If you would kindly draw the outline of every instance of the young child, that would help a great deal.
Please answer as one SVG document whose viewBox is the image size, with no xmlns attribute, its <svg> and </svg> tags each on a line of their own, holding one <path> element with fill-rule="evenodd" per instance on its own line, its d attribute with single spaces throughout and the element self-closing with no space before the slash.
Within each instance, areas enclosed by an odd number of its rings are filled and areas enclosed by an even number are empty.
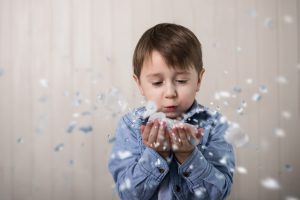
<svg viewBox="0 0 300 200">
<path fill-rule="evenodd" d="M 146 107 L 138 108 L 124 116 L 120 121 L 117 128 L 115 141 L 109 163 L 109 168 L 116 184 L 116 189 L 121 199 L 129 200 L 138 199 L 144 200 L 153 199 L 161 199 L 165 200 L 174 199 L 190 200 L 195 199 L 224 199 L 230 192 L 233 179 L 233 174 L 235 163 L 233 147 L 224 140 L 224 135 L 228 126 L 226 120 L 218 113 L 200 105 L 195 99 L 196 94 L 199 90 L 204 71 L 203 67 L 201 45 L 195 35 L 188 29 L 180 25 L 164 23 L 155 26 L 146 31 L 140 39 L 135 49 L 133 60 L 134 73 L 133 77 L 141 94 L 149 101 L 154 103 L 158 111 L 167 118 L 150 118 L 145 115 Z"/>
</svg>

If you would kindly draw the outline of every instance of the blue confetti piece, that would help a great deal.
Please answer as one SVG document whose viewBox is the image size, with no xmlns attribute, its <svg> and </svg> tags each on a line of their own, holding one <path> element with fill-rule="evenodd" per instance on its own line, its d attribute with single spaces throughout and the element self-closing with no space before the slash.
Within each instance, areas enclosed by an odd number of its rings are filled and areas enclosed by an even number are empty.
<svg viewBox="0 0 300 200">
<path fill-rule="evenodd" d="M 0 68 L 0 77 L 4 75 L 4 69 Z"/>
<path fill-rule="evenodd" d="M 84 126 L 80 127 L 80 129 L 79 130 L 83 132 L 85 134 L 87 134 L 93 131 L 93 130 L 92 126 L 88 125 L 90 126 Z"/>
<path fill-rule="evenodd" d="M 57 144 L 59 145 L 55 146 L 54 151 L 57 152 L 62 151 L 64 148 L 64 144 L 60 143 L 62 144 Z"/>
<path fill-rule="evenodd" d="M 76 126 L 76 123 L 77 122 L 73 121 L 69 123 L 71 124 L 68 125 L 68 127 L 66 131 L 69 133 L 72 133 Z"/>
</svg>

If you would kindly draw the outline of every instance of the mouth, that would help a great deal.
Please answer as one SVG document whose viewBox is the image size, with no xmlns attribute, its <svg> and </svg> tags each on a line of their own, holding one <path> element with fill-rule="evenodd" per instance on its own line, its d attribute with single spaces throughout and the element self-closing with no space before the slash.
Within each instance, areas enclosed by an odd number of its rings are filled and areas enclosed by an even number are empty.
<svg viewBox="0 0 300 200">
<path fill-rule="evenodd" d="M 163 110 L 167 113 L 172 112 L 176 112 L 177 108 L 177 106 L 167 106 L 166 108 L 165 106 Z"/>
</svg>

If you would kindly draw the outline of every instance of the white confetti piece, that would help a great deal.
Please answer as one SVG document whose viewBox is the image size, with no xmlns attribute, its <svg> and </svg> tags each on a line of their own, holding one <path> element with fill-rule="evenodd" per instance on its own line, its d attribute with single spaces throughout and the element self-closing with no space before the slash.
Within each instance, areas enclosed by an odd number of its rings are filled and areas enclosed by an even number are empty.
<svg viewBox="0 0 300 200">
<path fill-rule="evenodd" d="M 248 12 L 249 15 L 254 18 L 257 17 L 257 13 L 256 9 L 250 9 Z"/>
<path fill-rule="evenodd" d="M 253 79 L 249 78 L 247 80 L 246 78 L 246 83 L 249 84 L 249 85 L 253 83 Z"/>
<path fill-rule="evenodd" d="M 227 156 L 223 156 L 219 161 L 221 164 L 226 165 L 227 163 Z"/>
<path fill-rule="evenodd" d="M 246 108 L 247 106 L 247 102 L 243 100 L 241 103 L 241 107 Z"/>
<path fill-rule="evenodd" d="M 285 15 L 284 18 L 283 18 L 285 23 L 288 24 L 292 24 L 294 22 L 293 18 L 289 15 Z"/>
<path fill-rule="evenodd" d="M 276 137 L 281 138 L 285 137 L 286 134 L 284 130 L 280 128 L 275 128 L 273 132 Z"/>
<path fill-rule="evenodd" d="M 78 113 L 73 113 L 73 117 L 76 118 L 77 118 L 82 114 Z"/>
<path fill-rule="evenodd" d="M 280 186 L 277 180 L 274 179 L 269 177 L 270 178 L 266 178 L 261 181 L 262 186 L 268 189 L 272 190 L 276 190 L 280 189 Z"/>
<path fill-rule="evenodd" d="M 277 77 L 276 80 L 279 84 L 287 84 L 287 82 L 288 82 L 286 77 L 281 75 Z"/>
<path fill-rule="evenodd" d="M 194 193 L 196 197 L 200 199 L 201 198 L 205 197 L 206 189 L 207 188 L 201 187 L 194 189 Z"/>
<path fill-rule="evenodd" d="M 231 95 L 230 92 L 226 91 L 218 91 L 220 92 L 216 92 L 214 95 L 215 100 L 218 100 L 222 98 L 230 98 Z"/>
<path fill-rule="evenodd" d="M 158 158 L 154 164 L 156 167 L 161 165 L 161 160 L 159 159 Z"/>
<path fill-rule="evenodd" d="M 247 174 L 248 172 L 246 168 L 242 166 L 237 166 L 236 168 L 239 173 L 242 174 Z"/>
<path fill-rule="evenodd" d="M 227 142 L 237 147 L 241 147 L 245 145 L 249 140 L 248 135 L 244 134 L 241 130 L 238 124 L 234 123 L 231 123 L 229 127 L 225 133 L 224 138 Z"/>
<path fill-rule="evenodd" d="M 292 196 L 288 196 L 284 199 L 287 200 L 299 200 L 299 198 Z"/>
<path fill-rule="evenodd" d="M 42 87 L 46 88 L 50 87 L 49 86 L 48 80 L 44 79 L 40 79 L 40 83 Z"/>
<path fill-rule="evenodd" d="M 123 190 L 130 189 L 131 188 L 131 184 L 130 179 L 126 178 L 124 182 L 122 184 L 121 183 L 119 187 L 120 191 L 125 191 Z"/>
<path fill-rule="evenodd" d="M 148 101 L 145 107 L 146 110 L 143 114 L 143 118 L 146 118 L 153 114 L 157 112 L 157 107 L 155 103 L 151 101 Z"/>
<path fill-rule="evenodd" d="M 132 156 L 132 153 L 129 151 L 118 151 L 117 153 L 119 158 L 122 159 L 122 160 Z"/>
<path fill-rule="evenodd" d="M 293 116 L 292 115 L 289 111 L 285 110 L 283 111 L 282 111 L 281 115 L 283 118 L 288 120 L 289 119 Z"/>
<path fill-rule="evenodd" d="M 217 179 L 222 180 L 226 179 L 225 178 L 224 174 L 223 174 L 219 172 L 218 171 L 215 175 Z"/>
<path fill-rule="evenodd" d="M 166 115 L 162 112 L 156 112 L 158 113 L 154 113 L 149 117 L 148 121 L 150 122 L 156 120 L 160 120 L 161 121 L 165 119 L 166 119 Z"/>
<path fill-rule="evenodd" d="M 237 110 L 237 114 L 242 115 L 244 114 L 244 108 L 243 107 L 239 107 Z"/>
</svg>

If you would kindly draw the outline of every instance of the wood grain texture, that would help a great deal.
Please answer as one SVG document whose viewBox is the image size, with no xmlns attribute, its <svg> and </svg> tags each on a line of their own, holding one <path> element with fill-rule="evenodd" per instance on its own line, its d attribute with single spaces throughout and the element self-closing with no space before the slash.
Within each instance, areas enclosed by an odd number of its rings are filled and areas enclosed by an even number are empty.
<svg viewBox="0 0 300 200">
<path fill-rule="evenodd" d="M 135 45 L 145 30 L 158 23 L 169 22 L 181 24 L 191 29 L 202 42 L 205 73 L 200 92 L 196 99 L 203 104 L 215 109 L 219 109 L 229 120 L 239 123 L 243 132 L 249 135 L 249 143 L 244 147 L 235 149 L 237 166 L 247 168 L 247 174 L 240 173 L 236 168 L 233 189 L 229 199 L 286 199 L 291 196 L 299 198 L 300 162 L 298 156 L 300 137 L 299 133 L 300 125 L 300 4 L 298 0 L 222 0 L 154 1 L 144 0 L 90 0 L 86 1 L 56 0 L 0 0 L 0 196 L 0 200 L 25 200 L 118 199 L 112 178 L 108 171 L 107 164 L 111 150 L 115 127 L 120 115 L 113 116 L 97 95 L 109 92 L 114 86 L 120 90 L 120 95 L 126 99 L 130 108 L 139 105 L 143 99 L 139 94 L 132 77 L 132 56 Z M 280 189 L 274 190 L 262 186 L 262 181 L 270 177 L 278 182 Z M 215 92 L 229 91 L 234 97 L 215 99 Z M 252 98 L 255 93 L 261 94 L 261 100 L 253 102 Z M 85 133 L 79 128 L 92 126 L 93 131 Z M 284 131 L 284 137 L 278 137 L 275 132 L 276 128 Z M 243 102 L 247 103 L 242 114 L 237 112 Z M 260 86 L 267 86 L 267 94 L 260 91 Z M 242 89 L 240 93 L 232 91 L 237 85 Z M 56 149 L 61 143 L 64 148 Z"/>
</svg>

